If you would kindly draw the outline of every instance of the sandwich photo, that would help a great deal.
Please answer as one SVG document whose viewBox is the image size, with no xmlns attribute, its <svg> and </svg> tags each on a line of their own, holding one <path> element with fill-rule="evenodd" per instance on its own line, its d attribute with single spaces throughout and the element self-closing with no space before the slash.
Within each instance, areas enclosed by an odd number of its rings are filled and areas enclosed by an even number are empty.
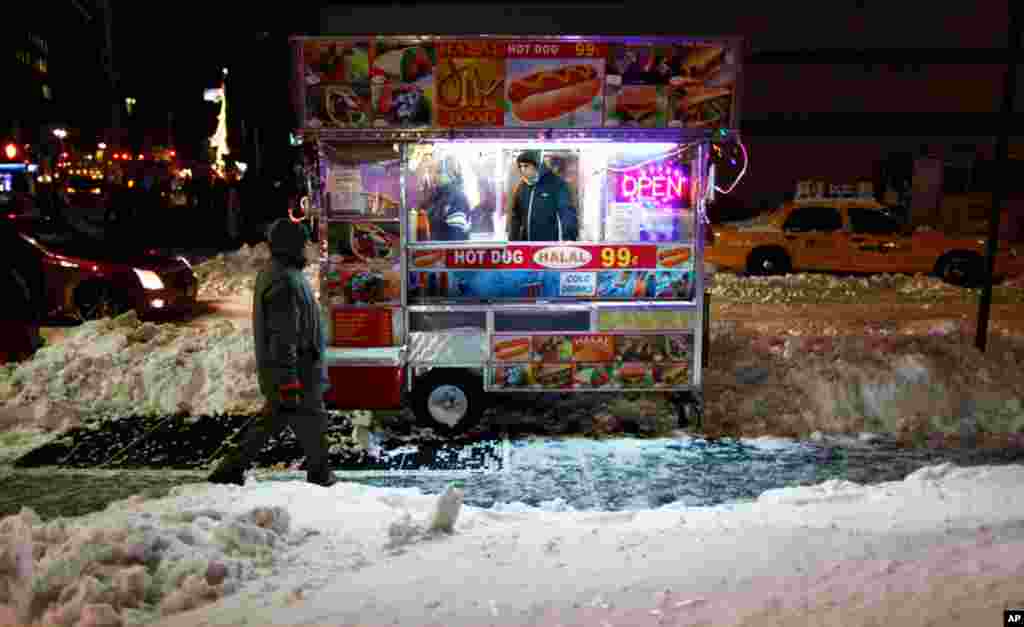
<svg viewBox="0 0 1024 627">
<path fill-rule="evenodd" d="M 617 381 L 624 387 L 642 387 L 653 383 L 650 366 L 644 364 L 633 363 L 635 364 L 624 364 L 617 368 L 615 375 Z"/>
<path fill-rule="evenodd" d="M 575 387 L 582 388 L 596 388 L 605 386 L 611 383 L 611 379 L 608 366 L 597 365 L 577 365 L 573 379 Z"/>
<path fill-rule="evenodd" d="M 414 267 L 421 268 L 432 267 L 442 265 L 446 257 L 446 251 L 442 250 L 418 250 L 413 252 L 412 262 Z"/>
<path fill-rule="evenodd" d="M 548 365 L 534 366 L 534 374 L 536 384 L 544 388 L 561 388 L 570 387 L 573 382 L 573 366 L 570 364 L 552 364 Z"/>
<path fill-rule="evenodd" d="M 692 354 L 692 336 L 688 335 L 671 335 L 666 337 L 667 348 L 665 353 L 669 361 L 681 361 L 688 360 Z"/>
<path fill-rule="evenodd" d="M 658 88 L 654 86 L 622 86 L 614 101 L 614 111 L 622 120 L 625 125 L 632 126 L 650 127 L 656 125 L 658 109 Z"/>
<path fill-rule="evenodd" d="M 660 248 L 657 253 L 658 259 L 658 265 L 662 267 L 675 267 L 688 261 L 691 256 L 691 249 L 686 246 L 680 246 L 678 247 Z"/>
<path fill-rule="evenodd" d="M 683 111 L 677 111 L 676 114 L 687 128 L 728 125 L 732 103 L 732 90 L 727 88 L 696 88 L 688 91 L 685 97 L 679 100 Z"/>
<path fill-rule="evenodd" d="M 602 90 L 602 77 L 599 70 L 593 66 L 580 64 L 543 70 L 513 79 L 508 84 L 507 98 L 516 119 L 530 123 L 554 120 L 589 104 Z"/>
<path fill-rule="evenodd" d="M 529 337 L 519 337 L 515 338 L 511 338 L 495 340 L 493 349 L 495 361 L 527 361 L 530 355 L 531 341 Z"/>
<path fill-rule="evenodd" d="M 703 82 L 716 77 L 721 70 L 725 62 L 726 50 L 720 46 L 698 46 L 690 49 L 688 53 L 683 60 L 681 74 L 688 78 Z"/>
<path fill-rule="evenodd" d="M 617 336 L 616 341 L 616 359 L 621 362 L 641 362 L 664 361 L 664 356 L 658 341 L 660 336 Z"/>
<path fill-rule="evenodd" d="M 543 362 L 553 362 L 570 361 L 572 358 L 572 345 L 570 339 L 564 336 L 533 336 L 533 360 Z"/>
<path fill-rule="evenodd" d="M 609 362 L 614 360 L 614 346 L 613 337 L 608 335 L 586 335 L 572 338 L 572 357 L 574 362 L 587 362 L 592 363 Z"/>
<path fill-rule="evenodd" d="M 684 386 L 690 384 L 689 367 L 685 364 L 677 364 L 659 368 L 659 383 L 668 386 Z"/>
</svg>

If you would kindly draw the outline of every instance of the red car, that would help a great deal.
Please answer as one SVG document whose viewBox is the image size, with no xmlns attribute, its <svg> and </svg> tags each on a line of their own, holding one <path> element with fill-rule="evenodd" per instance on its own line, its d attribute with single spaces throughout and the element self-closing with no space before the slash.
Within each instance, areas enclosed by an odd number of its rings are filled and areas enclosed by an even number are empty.
<svg viewBox="0 0 1024 627">
<path fill-rule="evenodd" d="M 35 311 L 42 320 L 53 322 L 95 319 L 117 315 L 133 308 L 141 319 L 192 311 L 196 302 L 197 279 L 186 259 L 157 255 L 154 251 L 134 250 L 123 243 L 105 242 L 75 227 L 72 223 L 52 218 L 7 214 L 0 222 L 0 243 L 20 281 L 29 286 Z"/>
</svg>

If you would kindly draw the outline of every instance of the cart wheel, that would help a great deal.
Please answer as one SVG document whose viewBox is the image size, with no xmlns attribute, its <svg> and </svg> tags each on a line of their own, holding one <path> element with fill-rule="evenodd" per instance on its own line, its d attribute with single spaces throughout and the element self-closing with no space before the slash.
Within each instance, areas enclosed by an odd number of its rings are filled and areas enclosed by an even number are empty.
<svg viewBox="0 0 1024 627">
<path fill-rule="evenodd" d="M 485 397 L 481 377 L 464 370 L 450 369 L 435 369 L 416 382 L 413 391 L 413 404 L 414 412 L 419 423 L 445 435 L 450 435 L 463 432 L 477 424 L 483 412 Z"/>
<path fill-rule="evenodd" d="M 676 396 L 674 400 L 678 415 L 678 425 L 680 428 L 687 427 L 701 428 L 703 420 L 703 402 L 701 398 L 698 394 L 690 392 L 685 392 Z"/>
</svg>

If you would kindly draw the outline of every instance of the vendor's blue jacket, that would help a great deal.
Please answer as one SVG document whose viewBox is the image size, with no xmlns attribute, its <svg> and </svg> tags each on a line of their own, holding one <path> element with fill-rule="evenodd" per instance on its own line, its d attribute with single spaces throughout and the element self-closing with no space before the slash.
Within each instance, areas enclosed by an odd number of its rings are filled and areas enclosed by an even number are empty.
<svg viewBox="0 0 1024 627">
<path fill-rule="evenodd" d="M 431 195 L 428 206 L 428 212 L 431 224 L 431 239 L 438 241 L 460 241 L 469 239 L 470 229 L 470 206 L 466 195 L 458 186 L 449 183 L 437 187 Z"/>
<path fill-rule="evenodd" d="M 573 202 L 569 188 L 565 181 L 545 167 L 541 165 L 537 182 L 532 186 L 525 183 L 519 185 L 512 200 L 509 225 L 509 239 L 513 241 L 575 241 L 578 237 L 578 225 L 577 212 Z"/>
</svg>

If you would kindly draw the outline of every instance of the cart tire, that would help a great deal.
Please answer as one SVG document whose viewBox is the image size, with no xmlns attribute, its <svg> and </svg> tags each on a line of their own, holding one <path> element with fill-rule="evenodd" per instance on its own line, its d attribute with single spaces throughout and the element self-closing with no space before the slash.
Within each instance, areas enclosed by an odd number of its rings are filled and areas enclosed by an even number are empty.
<svg viewBox="0 0 1024 627">
<path fill-rule="evenodd" d="M 788 274 L 791 269 L 791 261 L 788 254 L 781 248 L 767 247 L 753 250 L 748 257 L 747 266 L 747 270 L 748 274 L 765 276 L 765 275 Z"/>
<path fill-rule="evenodd" d="M 478 423 L 482 415 L 486 397 L 480 376 L 462 369 L 434 369 L 415 382 L 413 389 L 413 409 L 418 423 L 422 426 L 431 428 L 442 435 L 452 435 L 466 431 Z"/>
</svg>

